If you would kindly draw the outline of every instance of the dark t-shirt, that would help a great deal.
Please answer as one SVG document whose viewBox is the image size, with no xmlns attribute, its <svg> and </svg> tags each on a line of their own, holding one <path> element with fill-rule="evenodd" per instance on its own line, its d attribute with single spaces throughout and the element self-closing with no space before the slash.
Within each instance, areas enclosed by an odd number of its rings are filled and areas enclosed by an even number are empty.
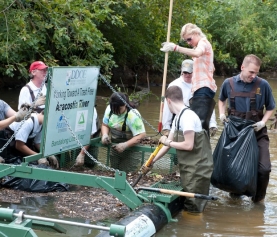
<svg viewBox="0 0 277 237">
<path fill-rule="evenodd" d="M 262 110 L 265 105 L 266 110 L 273 110 L 275 107 L 275 101 L 272 92 L 272 90 L 268 82 L 264 79 L 262 79 L 258 88 L 256 92 L 256 109 L 258 110 Z M 246 83 L 241 80 L 240 75 L 237 75 L 232 78 L 234 82 L 234 88 L 236 92 L 251 92 L 252 89 L 257 79 L 257 77 L 250 83 Z M 246 97 L 240 97 L 236 96 L 235 99 L 235 109 L 240 112 L 246 112 L 250 111 L 250 98 Z M 229 79 L 225 79 L 220 89 L 219 100 L 224 101 L 228 98 L 228 103 L 230 109 L 230 93 L 231 89 L 229 81 Z"/>
</svg>

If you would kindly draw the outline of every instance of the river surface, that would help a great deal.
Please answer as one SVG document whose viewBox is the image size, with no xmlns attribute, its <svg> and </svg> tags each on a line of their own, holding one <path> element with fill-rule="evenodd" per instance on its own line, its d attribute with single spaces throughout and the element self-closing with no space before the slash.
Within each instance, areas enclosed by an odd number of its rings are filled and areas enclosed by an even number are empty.
<svg viewBox="0 0 277 237">
<path fill-rule="evenodd" d="M 270 150 L 272 166 L 272 170 L 265 200 L 261 203 L 255 204 L 247 197 L 236 200 L 230 198 L 227 192 L 222 191 L 214 187 L 211 188 L 211 194 L 219 197 L 218 201 L 209 202 L 204 213 L 200 215 L 191 215 L 181 212 L 175 217 L 178 221 L 167 224 L 164 228 L 155 235 L 157 237 L 181 237 L 185 236 L 224 237 L 236 237 L 234 236 L 246 237 L 261 236 L 259 237 L 277 236 L 277 140 L 277 132 L 269 131 L 270 143 Z M 139 110 L 142 116 L 147 122 L 145 126 L 149 136 L 157 136 L 157 128 L 159 123 L 160 103 L 160 99 L 162 87 L 151 87 L 152 95 L 140 105 Z M 46 197 L 44 200 L 30 199 L 27 204 L 14 204 L 0 203 L 4 207 L 10 207 L 16 209 L 24 209 L 26 214 L 35 215 L 36 209 L 43 208 L 50 211 L 43 212 L 50 214 L 45 217 L 55 218 L 59 218 L 59 214 L 54 211 L 51 205 L 52 201 Z M 52 236 L 95 236 L 98 232 L 94 230 L 70 226 L 67 235 L 57 234 L 35 231 L 39 237 Z M 7 102 L 16 110 L 19 90 L 1 91 L 1 98 Z M 261 75 L 268 80 L 273 91 L 276 102 L 277 100 L 277 84 L 276 75 Z M 218 125 L 218 130 L 216 135 L 210 141 L 214 150 L 223 128 L 218 118 L 218 110 L 216 105 L 216 114 Z M 97 110 L 100 118 L 102 118 L 106 105 L 106 101 L 100 100 L 97 103 Z M 110 96 L 112 92 L 106 88 L 98 88 L 97 96 Z M 218 77 L 215 79 L 219 88 L 222 83 L 224 78 Z M 76 220 L 84 223 L 86 220 Z M 217 92 L 216 99 L 219 97 Z M 268 121 L 267 125 L 271 124 Z"/>
</svg>

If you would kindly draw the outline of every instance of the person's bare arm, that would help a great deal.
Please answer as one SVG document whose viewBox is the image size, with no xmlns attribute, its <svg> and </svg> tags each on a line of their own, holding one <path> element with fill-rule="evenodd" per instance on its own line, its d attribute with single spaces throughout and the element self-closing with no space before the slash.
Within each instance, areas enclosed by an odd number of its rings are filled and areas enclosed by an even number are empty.
<svg viewBox="0 0 277 237">
<path fill-rule="evenodd" d="M 34 145 L 39 152 L 40 150 L 40 143 L 36 144 L 34 144 Z"/>
<path fill-rule="evenodd" d="M 25 143 L 19 140 L 16 140 L 16 146 L 15 144 L 16 149 L 26 155 L 33 155 L 38 153 L 32 150 L 27 146 L 26 145 Z"/>
<path fill-rule="evenodd" d="M 202 50 L 197 48 L 193 49 L 188 48 L 179 46 L 178 47 L 176 51 L 181 52 L 179 53 L 185 54 L 189 56 L 198 58 L 199 57 L 203 55 L 203 51 Z"/>
<path fill-rule="evenodd" d="M 2 130 L 7 127 L 16 120 L 15 116 L 11 116 L 13 117 L 10 117 L 4 120 L 0 121 L 0 130 Z"/>
<path fill-rule="evenodd" d="M 186 150 L 191 151 L 193 149 L 194 145 L 194 140 L 195 132 L 191 130 L 190 131 L 186 131 L 184 134 L 184 141 L 180 142 L 173 142 L 175 141 L 170 142 L 170 147 L 180 150 Z"/>
<path fill-rule="evenodd" d="M 221 115 L 219 114 L 225 114 L 226 106 L 226 100 L 224 101 L 219 100 L 218 102 L 219 116 Z"/>
<path fill-rule="evenodd" d="M 145 132 L 140 134 L 139 134 L 133 137 L 127 141 L 128 147 L 131 147 L 141 142 L 142 139 L 146 137 L 146 133 Z"/>
<path fill-rule="evenodd" d="M 157 154 L 153 160 L 152 164 L 153 164 L 161 158 L 167 153 L 170 148 L 170 147 L 167 146 L 163 146 Z"/>
<path fill-rule="evenodd" d="M 101 132 L 102 136 L 104 134 L 109 134 L 109 128 L 106 124 L 102 124 L 101 127 Z"/>
<path fill-rule="evenodd" d="M 0 130 L 2 130 L 7 127 L 16 120 L 15 114 L 17 113 L 12 109 L 11 108 L 6 112 L 5 117 L 6 115 L 7 119 L 0 121 Z"/>
<path fill-rule="evenodd" d="M 263 120 L 265 124 L 272 115 L 274 111 L 275 110 L 267 110 L 264 114 L 263 119 L 262 117 L 262 122 Z"/>
<path fill-rule="evenodd" d="M 14 116 L 16 114 L 16 110 L 15 112 L 11 107 L 6 113 L 7 114 L 5 114 L 7 118 Z"/>
<path fill-rule="evenodd" d="M 153 163 L 156 162 L 158 160 L 166 154 L 170 148 L 169 146 L 163 146 L 157 154 L 153 160 L 152 164 Z M 168 138 L 169 140 L 173 140 L 174 133 L 173 135 L 173 133 L 169 133 Z"/>
<path fill-rule="evenodd" d="M 194 144 L 194 140 L 195 132 L 193 131 L 186 131 L 184 134 L 184 138 L 185 140 L 181 142 L 173 142 L 175 141 L 170 142 L 170 146 L 163 146 L 156 156 L 153 160 L 153 163 L 160 159 L 162 157 L 167 153 L 170 148 L 171 147 L 180 150 L 189 150 L 189 151 L 193 149 Z M 173 133 L 170 133 L 168 138 L 169 140 L 173 140 Z"/>
</svg>

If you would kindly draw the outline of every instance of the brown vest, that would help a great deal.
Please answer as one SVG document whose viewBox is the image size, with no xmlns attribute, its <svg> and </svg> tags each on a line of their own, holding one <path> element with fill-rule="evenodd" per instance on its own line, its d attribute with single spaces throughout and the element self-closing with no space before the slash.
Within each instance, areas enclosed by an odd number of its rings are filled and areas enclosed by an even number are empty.
<svg viewBox="0 0 277 237">
<path fill-rule="evenodd" d="M 263 116 L 263 110 L 257 110 L 256 107 L 256 91 L 260 84 L 261 80 L 262 79 L 258 77 L 251 91 L 252 92 L 236 92 L 234 88 L 234 83 L 233 78 L 228 78 L 230 85 L 231 89 L 230 96 L 230 108 L 228 108 L 228 115 L 231 115 L 239 117 L 245 119 L 249 120 L 258 121 L 262 120 Z M 235 97 L 237 96 L 242 97 L 246 97 L 250 98 L 250 111 L 246 112 L 242 112 L 236 111 L 235 107 Z"/>
</svg>

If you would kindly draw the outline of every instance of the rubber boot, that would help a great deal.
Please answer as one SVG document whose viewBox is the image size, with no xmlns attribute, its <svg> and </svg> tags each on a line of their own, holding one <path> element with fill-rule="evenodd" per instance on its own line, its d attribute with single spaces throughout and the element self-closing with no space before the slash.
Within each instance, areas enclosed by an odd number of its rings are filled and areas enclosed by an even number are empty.
<svg viewBox="0 0 277 237">
<path fill-rule="evenodd" d="M 266 192 L 267 187 L 269 182 L 269 173 L 267 174 L 262 174 L 258 173 L 257 185 L 257 189 L 255 197 L 252 197 L 252 201 L 254 202 L 258 202 L 263 200 L 265 198 Z"/>
<path fill-rule="evenodd" d="M 210 119 L 212 115 L 216 102 L 211 98 L 206 96 L 200 97 L 200 96 L 198 97 L 192 97 L 189 102 L 190 104 L 190 109 L 194 111 L 197 114 L 201 121 L 203 129 L 205 129 L 209 135 L 209 125 Z"/>
</svg>

